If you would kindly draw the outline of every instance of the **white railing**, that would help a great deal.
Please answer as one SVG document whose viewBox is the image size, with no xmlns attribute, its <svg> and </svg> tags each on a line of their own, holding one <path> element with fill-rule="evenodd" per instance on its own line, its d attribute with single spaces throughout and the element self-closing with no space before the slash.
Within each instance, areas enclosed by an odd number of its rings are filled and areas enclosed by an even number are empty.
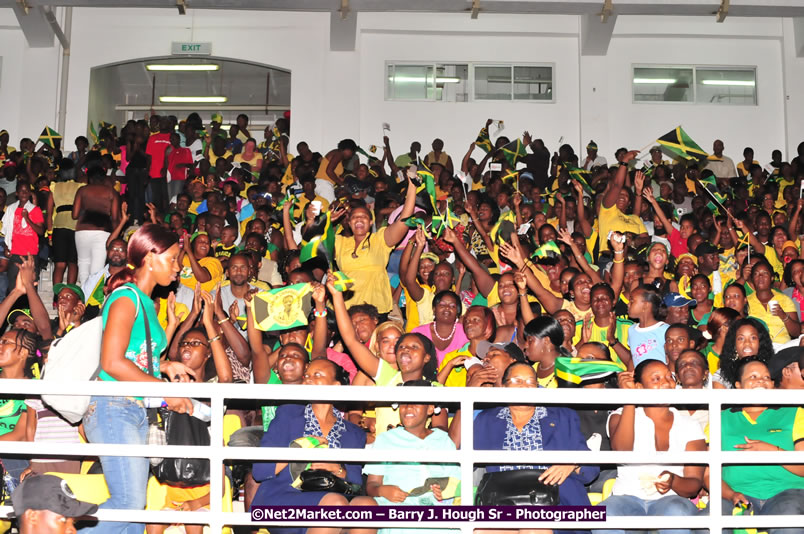
<svg viewBox="0 0 804 534">
<path fill-rule="evenodd" d="M 74 395 L 143 396 L 147 397 L 182 396 L 211 400 L 211 446 L 148 446 L 109 444 L 57 444 L 22 442 L 0 442 L 0 456 L 11 454 L 32 457 L 63 456 L 130 456 L 210 458 L 211 496 L 223 495 L 223 462 L 227 460 L 375 462 L 412 462 L 461 464 L 462 503 L 472 504 L 473 464 L 518 464 L 706 464 L 710 466 L 710 507 L 708 516 L 672 517 L 672 528 L 708 529 L 714 534 L 725 528 L 799 528 L 804 522 L 804 516 L 721 516 L 721 468 L 723 464 L 804 464 L 804 452 L 721 452 L 721 410 L 723 406 L 766 405 L 803 405 L 800 390 L 611 390 L 557 389 L 356 387 L 235 384 L 193 384 L 126 382 L 57 383 L 28 380 L 1 380 L 3 396 L 36 396 L 42 393 Z M 432 451 L 423 459 L 420 451 L 381 451 L 365 449 L 235 448 L 222 446 L 224 403 L 228 399 L 258 399 L 266 401 L 309 401 L 312 396 L 317 400 L 386 402 L 413 401 L 458 405 L 464 414 L 472 414 L 476 404 L 523 402 L 559 406 L 588 405 L 614 407 L 627 403 L 638 404 L 705 405 L 709 411 L 709 451 L 672 453 L 638 453 L 627 451 L 543 451 L 536 453 L 525 451 L 473 451 L 473 426 L 471 417 L 464 416 L 461 427 L 461 448 L 458 452 Z M 214 534 L 224 526 L 254 524 L 249 513 L 223 513 L 221 498 L 210 498 L 210 512 L 139 511 L 135 510 L 99 510 L 97 519 L 153 523 L 208 524 Z M 427 528 L 459 528 L 466 534 L 477 528 L 511 528 L 598 529 L 605 526 L 598 522 L 512 522 L 426 523 Z M 655 528 L 654 520 L 643 517 L 608 517 L 605 527 L 622 529 Z M 423 526 L 418 521 L 404 522 L 343 522 L 341 526 L 402 527 Z M 328 523 L 286 522 L 284 526 L 333 526 Z M 6 517 L 12 508 L 0 506 L 0 517 Z"/>
</svg>

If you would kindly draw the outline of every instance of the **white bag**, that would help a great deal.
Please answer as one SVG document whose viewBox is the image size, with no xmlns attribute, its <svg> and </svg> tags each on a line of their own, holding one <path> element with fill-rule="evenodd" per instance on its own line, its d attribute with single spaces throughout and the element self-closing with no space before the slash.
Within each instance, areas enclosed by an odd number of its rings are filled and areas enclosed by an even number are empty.
<svg viewBox="0 0 804 534">
<path fill-rule="evenodd" d="M 99 316 L 69 331 L 66 335 L 52 343 L 43 371 L 42 380 L 54 382 L 70 382 L 91 381 L 97 379 L 101 369 L 100 358 L 103 323 L 102 316 Z M 79 423 L 86 412 L 90 401 L 90 396 L 82 395 L 66 395 L 42 394 L 42 400 L 65 419 L 73 424 Z"/>
<path fill-rule="evenodd" d="M 73 383 L 96 380 L 101 370 L 100 358 L 103 329 L 103 309 L 99 316 L 69 331 L 66 335 L 52 343 L 43 370 L 42 381 Z M 83 395 L 42 394 L 42 400 L 71 424 L 79 424 L 87 410 L 91 396 Z M 135 291 L 137 311 L 134 320 L 139 313 L 140 299 Z M 124 286 L 118 289 L 135 290 Z"/>
</svg>

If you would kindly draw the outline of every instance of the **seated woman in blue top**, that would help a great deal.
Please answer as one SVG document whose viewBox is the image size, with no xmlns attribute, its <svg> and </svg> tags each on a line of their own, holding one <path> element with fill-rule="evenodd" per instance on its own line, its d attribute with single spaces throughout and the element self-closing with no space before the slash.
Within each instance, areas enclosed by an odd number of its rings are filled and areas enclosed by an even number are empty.
<svg viewBox="0 0 804 534">
<path fill-rule="evenodd" d="M 336 410 L 331 403 L 313 403 L 308 405 L 288 404 L 277 407 L 275 416 L 259 444 L 264 447 L 287 447 L 295 440 L 302 437 L 324 437 L 329 448 L 365 448 L 366 434 L 364 430 L 344 418 L 342 413 Z M 350 504 L 344 495 L 337 493 L 306 491 L 294 488 L 288 463 L 267 462 L 254 464 L 252 475 L 260 485 L 252 502 L 252 506 L 273 505 L 329 505 L 344 506 Z M 303 385 L 349 385 L 349 377 L 344 369 L 328 359 L 315 359 L 307 365 L 303 379 Z M 362 484 L 361 466 L 357 464 L 318 463 L 314 461 L 310 468 L 327 470 L 351 483 Z M 342 529 L 335 527 L 307 528 L 307 534 L 339 534 Z M 279 528 L 270 526 L 270 534 L 301 534 L 305 532 L 305 528 Z M 351 505 L 377 505 L 371 497 L 357 497 L 351 500 Z M 374 532 L 374 530 L 360 530 L 360 532 Z"/>
<path fill-rule="evenodd" d="M 476 418 L 474 424 L 474 448 L 480 450 L 589 450 L 585 438 L 581 432 L 578 414 L 571 409 L 552 406 L 510 405 L 483 410 Z M 559 505 L 590 505 L 584 485 L 594 480 L 599 475 L 599 468 L 595 466 L 561 465 L 543 466 L 528 466 L 495 465 L 485 467 L 488 473 L 518 469 L 545 468 L 540 482 L 559 485 Z M 534 370 L 528 363 L 516 362 L 508 366 L 503 375 L 502 381 L 503 387 L 520 388 L 537 388 L 537 378 Z M 538 462 L 538 452 L 532 456 Z"/>
</svg>

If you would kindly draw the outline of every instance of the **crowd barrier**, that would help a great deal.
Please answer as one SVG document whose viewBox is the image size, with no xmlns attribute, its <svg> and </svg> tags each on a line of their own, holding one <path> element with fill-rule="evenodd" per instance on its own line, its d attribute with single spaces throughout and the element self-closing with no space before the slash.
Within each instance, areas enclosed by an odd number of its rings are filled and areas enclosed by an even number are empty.
<svg viewBox="0 0 804 534">
<path fill-rule="evenodd" d="M 127 456 L 209 458 L 211 465 L 211 495 L 223 495 L 223 462 L 239 460 L 344 462 L 350 463 L 395 462 L 443 463 L 460 464 L 462 481 L 472 481 L 474 464 L 706 464 L 710 466 L 710 514 L 691 517 L 673 517 L 667 528 L 707 529 L 712 533 L 734 528 L 801 528 L 804 516 L 725 516 L 721 514 L 721 466 L 725 464 L 803 464 L 803 452 L 764 452 L 721 451 L 721 411 L 723 407 L 752 405 L 774 406 L 779 405 L 798 406 L 804 404 L 800 390 L 621 390 L 477 388 L 400 388 L 238 384 L 194 384 L 123 382 L 60 383 L 29 380 L 2 380 L 3 397 L 29 398 L 43 394 L 157 397 L 182 396 L 208 400 L 211 404 L 211 446 L 147 446 L 108 444 L 61 444 L 26 442 L 0 442 L 0 456 L 21 455 L 28 457 L 81 457 L 106 455 Z M 319 401 L 424 402 L 459 407 L 465 415 L 489 404 L 528 403 L 559 406 L 590 405 L 611 409 L 622 404 L 692 406 L 709 409 L 709 451 L 640 453 L 627 451 L 541 451 L 473 451 L 473 427 L 465 416 L 461 430 L 462 448 L 458 451 L 433 451 L 422 457 L 421 451 L 381 451 L 366 449 L 236 448 L 223 446 L 223 417 L 226 401 L 236 399 L 259 399 L 263 401 Z M 177 523 L 209 525 L 211 532 L 216 533 L 226 526 L 258 524 L 270 529 L 270 522 L 253 523 L 249 513 L 223 512 L 221 499 L 212 498 L 209 511 L 187 512 L 167 511 L 101 510 L 95 516 L 100 520 L 116 520 L 146 523 Z M 478 528 L 517 528 L 590 529 L 605 526 L 598 522 L 559 523 L 537 522 L 450 522 L 422 524 L 416 521 L 363 523 L 356 521 L 338 524 L 347 527 L 416 527 L 460 529 L 463 534 Z M 657 518 L 648 517 L 608 517 L 605 528 L 655 530 Z M 472 503 L 472 483 L 462 483 L 462 503 Z M 286 522 L 285 526 L 333 526 L 326 523 Z M 12 508 L 0 506 L 0 518 L 7 517 Z"/>
</svg>

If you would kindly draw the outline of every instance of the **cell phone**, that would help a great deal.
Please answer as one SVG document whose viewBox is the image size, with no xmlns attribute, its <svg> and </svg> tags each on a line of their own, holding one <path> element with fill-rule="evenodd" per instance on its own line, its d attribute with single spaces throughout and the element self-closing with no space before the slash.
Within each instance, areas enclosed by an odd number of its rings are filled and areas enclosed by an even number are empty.
<svg viewBox="0 0 804 534">
<path fill-rule="evenodd" d="M 804 181 L 802 181 L 800 188 L 800 198 L 804 198 Z"/>
<path fill-rule="evenodd" d="M 489 170 L 493 172 L 494 171 L 500 171 L 502 170 L 502 166 L 501 163 L 490 163 L 489 166 Z"/>
</svg>

